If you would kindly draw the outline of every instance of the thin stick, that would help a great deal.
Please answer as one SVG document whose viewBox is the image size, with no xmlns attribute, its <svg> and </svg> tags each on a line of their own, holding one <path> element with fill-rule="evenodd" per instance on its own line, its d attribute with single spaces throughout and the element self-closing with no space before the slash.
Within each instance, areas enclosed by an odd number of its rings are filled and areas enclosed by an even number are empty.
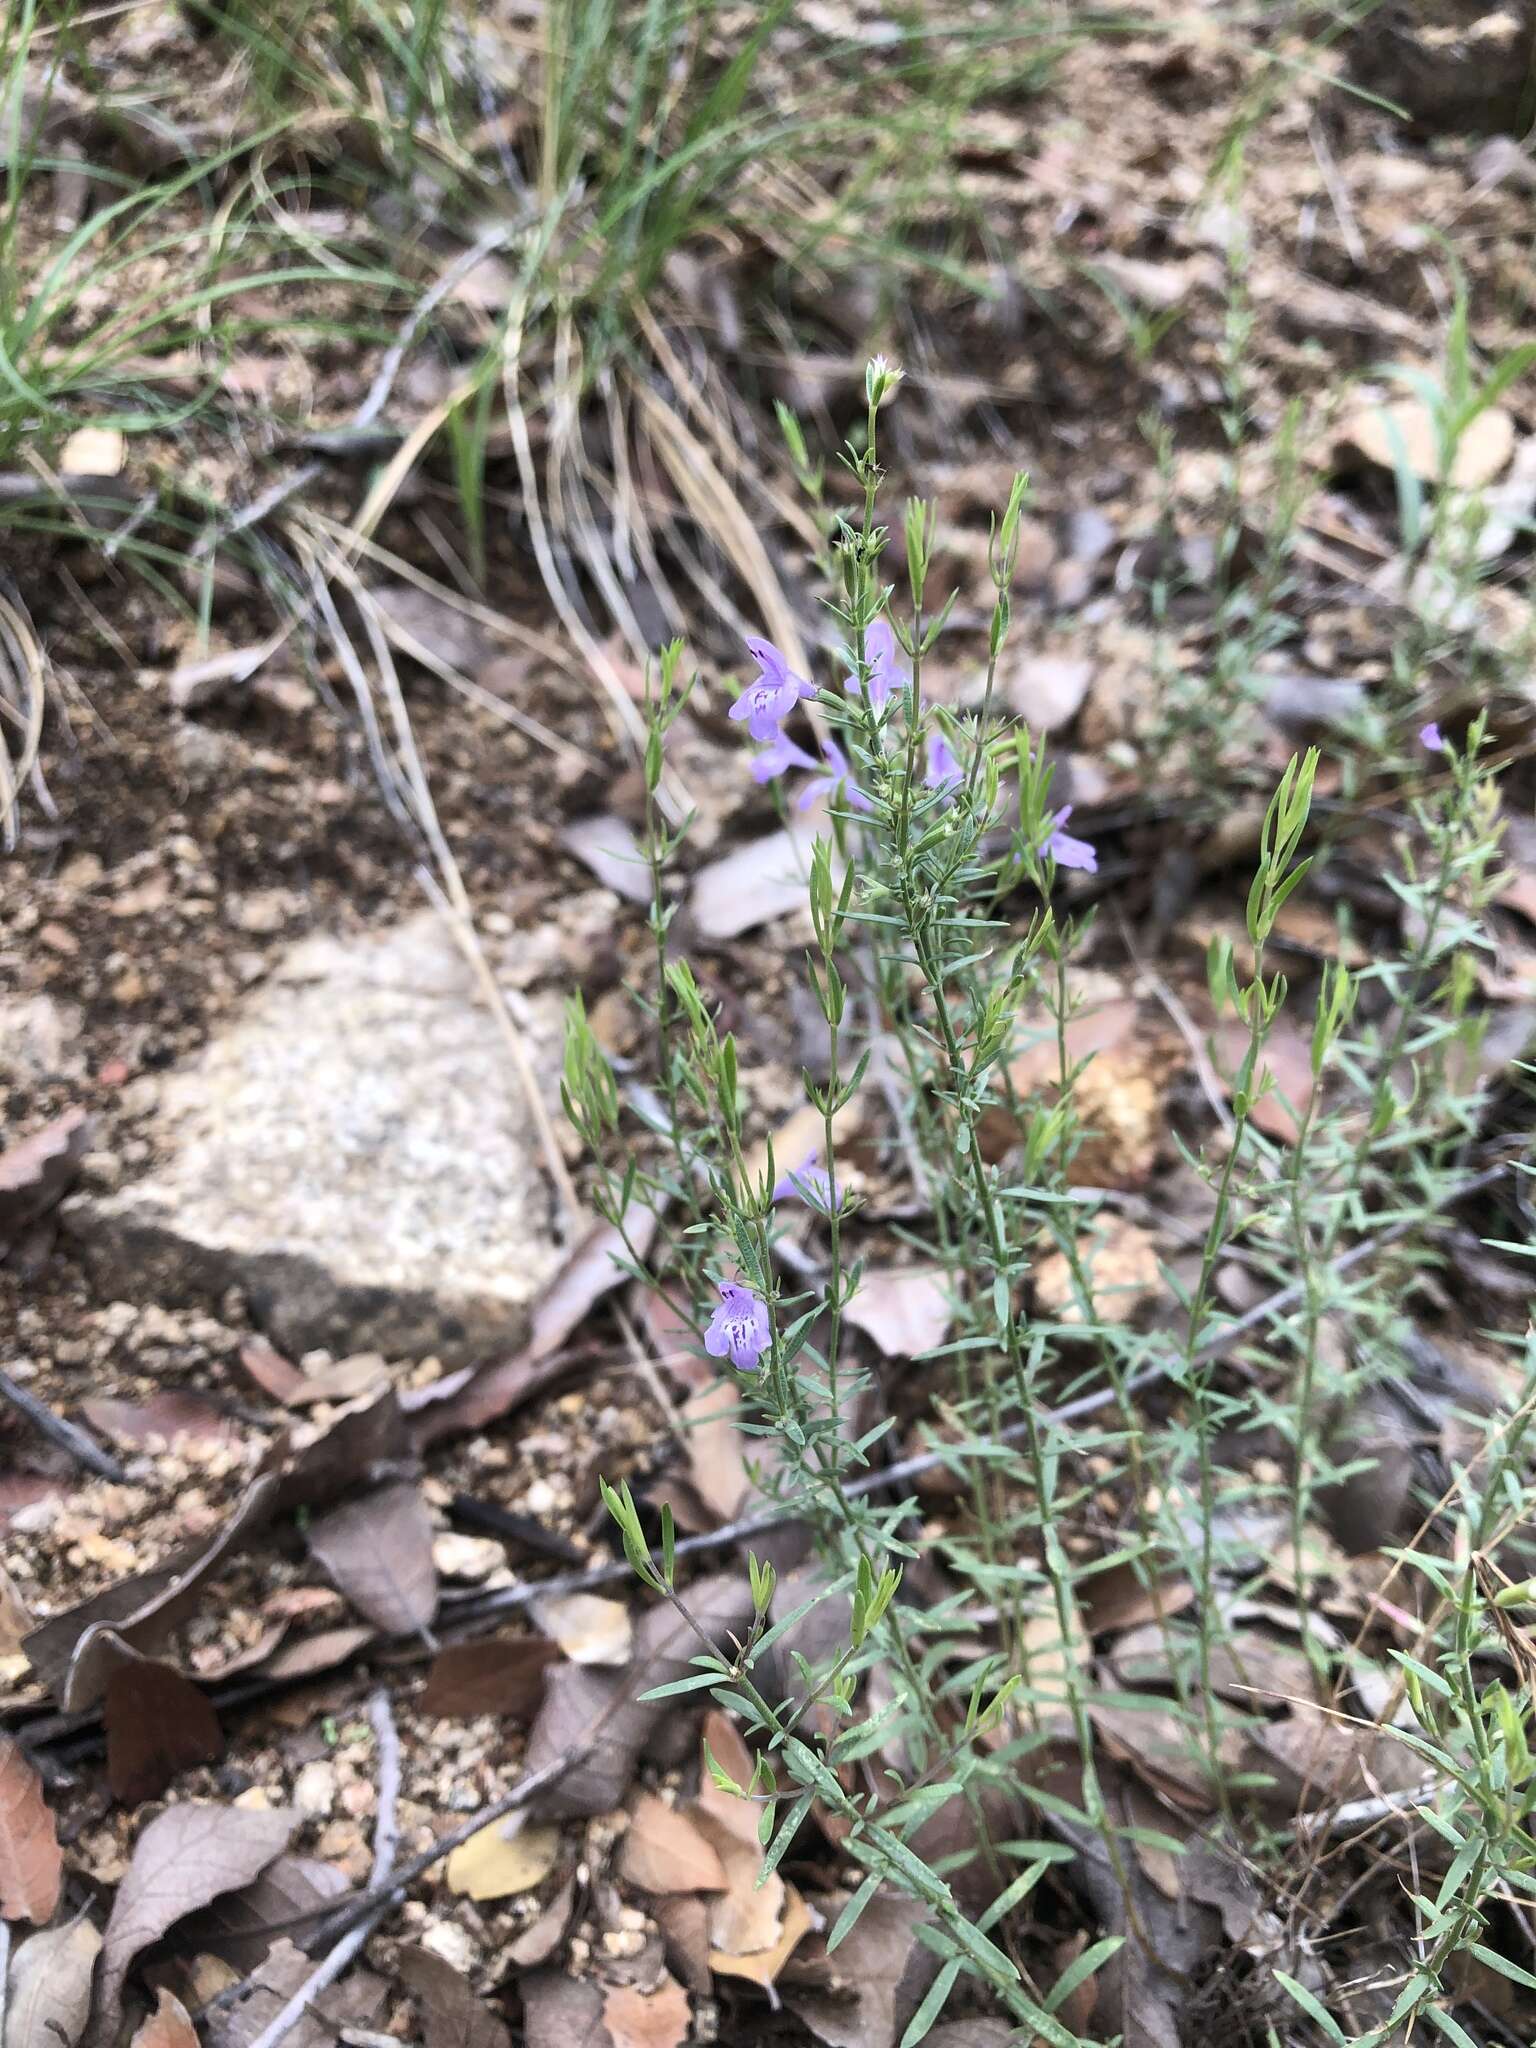
<svg viewBox="0 0 1536 2048">
<path fill-rule="evenodd" d="M 378 1817 L 374 1837 L 374 1860 L 367 1899 L 376 1900 L 362 1915 L 349 1915 L 345 1932 L 249 2048 L 276 2048 L 309 2013 L 312 2004 L 360 1951 L 387 1910 L 392 1891 L 388 1888 L 398 1846 L 398 1802 L 401 1779 L 400 1745 L 386 1691 L 382 1689 L 371 1698 L 368 1710 L 377 1745 L 379 1760 Z"/>
<path fill-rule="evenodd" d="M 79 1427 L 58 1414 L 0 1369 L 0 1397 L 28 1419 L 39 1432 L 63 1450 L 77 1463 L 101 1477 L 119 1483 L 126 1481 L 126 1474 L 120 1464 Z"/>
</svg>

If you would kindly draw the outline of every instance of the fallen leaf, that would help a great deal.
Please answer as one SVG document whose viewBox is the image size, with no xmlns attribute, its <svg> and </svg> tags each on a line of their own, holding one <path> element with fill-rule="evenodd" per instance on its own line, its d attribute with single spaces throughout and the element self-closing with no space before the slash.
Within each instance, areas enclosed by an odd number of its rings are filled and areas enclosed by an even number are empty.
<svg viewBox="0 0 1536 2048">
<path fill-rule="evenodd" d="M 390 1385 L 385 1359 L 379 1353 L 360 1353 L 343 1358 L 303 1374 L 282 1398 L 288 1407 L 304 1407 L 327 1403 L 339 1404 L 377 1394 Z"/>
<path fill-rule="evenodd" d="M 59 473 L 64 476 L 109 478 L 117 476 L 123 468 L 126 457 L 126 438 L 121 430 L 109 427 L 84 426 L 77 429 L 66 438 L 58 458 Z"/>
<path fill-rule="evenodd" d="M 629 1609 L 624 1603 L 592 1594 L 579 1593 L 534 1603 L 534 1615 L 539 1625 L 575 1663 L 587 1665 L 624 1665 L 628 1660 L 633 1646 L 633 1628 Z"/>
<path fill-rule="evenodd" d="M 97 2019 L 103 2035 L 109 2037 L 119 2019 L 124 1981 L 137 1954 L 182 1919 L 224 1893 L 249 1885 L 286 1847 L 297 1824 L 297 1815 L 280 1809 L 262 1811 L 190 1801 L 167 1809 L 150 1822 L 137 1839 L 128 1869 L 120 1885 L 104 1937 Z"/>
<path fill-rule="evenodd" d="M 511 1358 L 492 1365 L 457 1388 L 451 1398 L 424 1406 L 412 1419 L 412 1435 L 419 1449 L 449 1433 L 480 1428 L 530 1399 L 564 1370 L 562 1347 L 598 1301 L 625 1281 L 629 1253 L 617 1228 L 602 1222 L 587 1233 L 555 1276 L 532 1315 L 531 1335 L 527 1344 Z M 655 1234 L 658 1218 L 653 1210 L 639 1209 L 625 1218 L 625 1229 L 635 1253 L 643 1259 Z"/>
<path fill-rule="evenodd" d="M 231 2006 L 217 2009 L 208 2016 L 208 2048 L 250 2048 L 312 1973 L 315 1964 L 286 1937 L 278 1941 L 250 1980 L 242 2000 Z M 387 1986 L 373 1971 L 352 1966 L 338 1982 L 319 1994 L 311 2009 L 284 2037 L 284 2048 L 336 2048 L 344 2028 L 354 2027 L 372 2032 L 387 2003 Z"/>
<path fill-rule="evenodd" d="M 4 2048 L 77 2048 L 90 2014 L 93 1976 L 103 1938 L 83 1912 L 67 1924 L 32 1936 L 17 1949 L 12 1963 L 5 2021 Z"/>
<path fill-rule="evenodd" d="M 953 1303 L 943 1275 L 937 1268 L 873 1266 L 865 1269 L 856 1293 L 844 1312 L 847 1320 L 872 1338 L 884 1355 L 915 1358 L 943 1343 L 953 1322 Z"/>
<path fill-rule="evenodd" d="M 308 1914 L 310 1934 L 300 1941 L 302 1946 L 322 1924 L 314 1908 L 334 1903 L 351 1890 L 348 1878 L 336 1865 L 317 1858 L 283 1853 L 274 1858 L 250 1884 L 225 1894 L 182 1922 L 179 1939 L 186 1951 L 211 1954 L 245 1975 L 257 1970 L 280 1937 L 270 1930 Z"/>
<path fill-rule="evenodd" d="M 265 1662 L 265 1676 L 287 1683 L 319 1676 L 351 1661 L 357 1653 L 375 1639 L 377 1631 L 370 1626 L 358 1624 L 318 1631 L 295 1641 L 283 1641 Z"/>
<path fill-rule="evenodd" d="M 661 1932 L 668 1962 L 689 1989 L 702 1996 L 709 1996 L 714 1986 L 709 1965 L 708 1908 L 706 1897 L 695 1894 L 662 1894 L 654 1897 L 650 1905 L 651 1915 Z"/>
<path fill-rule="evenodd" d="M 95 1706 L 103 1698 L 109 1674 L 122 1659 L 122 1645 L 144 1656 L 162 1649 L 177 1626 L 196 1607 L 204 1583 L 246 1536 L 266 1523 L 281 1497 L 278 1477 L 270 1472 L 255 1481 L 211 1544 L 182 1553 L 160 1569 L 128 1579 L 45 1623 L 26 1639 L 23 1647 L 31 1665 L 69 1713 Z"/>
<path fill-rule="evenodd" d="M 304 1384 L 305 1376 L 301 1369 L 286 1359 L 265 1339 L 257 1337 L 242 1345 L 239 1356 L 242 1366 L 259 1387 L 272 1398 L 286 1404 L 293 1391 Z"/>
<path fill-rule="evenodd" d="M 635 1627 L 635 1658 L 620 1672 L 563 1663 L 550 1669 L 543 1705 L 528 1738 L 522 1769 L 530 1774 L 576 1753 L 579 1761 L 541 1796 L 537 1810 L 548 1817 L 579 1817 L 608 1811 L 618 1805 L 629 1787 L 640 1748 L 663 1717 L 676 1710 L 674 1702 L 641 1699 L 641 1694 L 689 1675 L 700 1644 L 691 1627 L 667 1606 L 648 1608 Z M 725 1644 L 747 1626 L 751 1612 L 750 1596 L 735 1574 L 721 1573 L 693 1583 L 689 1593 L 690 1612 L 712 1640 Z"/>
<path fill-rule="evenodd" d="M 397 1966 L 400 1977 L 419 2003 L 425 2048 L 511 2048 L 511 2036 L 505 2024 L 476 1993 L 466 1978 L 443 1959 L 422 1948 L 408 1948 L 400 1955 Z"/>
<path fill-rule="evenodd" d="M 575 1909 L 576 1877 L 574 1871 L 544 1909 L 507 1947 L 507 1956 L 519 1970 L 533 1970 L 547 1962 L 563 1944 Z"/>
<path fill-rule="evenodd" d="M 1016 664 L 1006 686 L 1006 697 L 1011 708 L 1034 732 L 1050 734 L 1069 724 L 1083 702 L 1094 674 L 1094 663 L 1084 659 L 1029 654 Z"/>
<path fill-rule="evenodd" d="M 432 1556 L 432 1525 L 419 1483 L 409 1480 L 389 1484 L 333 1510 L 309 1527 L 309 1549 L 344 1595 L 364 1617 L 389 1635 L 418 1634 L 430 1624 L 437 1606 L 437 1578 Z"/>
<path fill-rule="evenodd" d="M 418 1705 L 424 1714 L 455 1718 L 472 1718 L 487 1714 L 525 1723 L 536 1711 L 544 1695 L 546 1671 L 559 1655 L 558 1646 L 541 1636 L 516 1634 L 448 1645 L 437 1652 Z"/>
<path fill-rule="evenodd" d="M 652 893 L 651 873 L 627 823 L 612 814 L 598 814 L 573 821 L 561 834 L 561 843 L 588 867 L 603 885 L 631 903 L 643 906 L 650 904 Z"/>
<path fill-rule="evenodd" d="M 16 1236 L 60 1200 L 76 1176 L 90 1139 L 90 1125 L 84 1110 L 73 1108 L 0 1153 L 0 1245 Z"/>
<path fill-rule="evenodd" d="M 118 1665 L 107 1678 L 104 1709 L 108 1782 L 114 1799 L 128 1806 L 159 1797 L 184 1769 L 221 1759 L 225 1742 L 216 1712 L 204 1693 L 173 1665 L 132 1656 Z"/>
<path fill-rule="evenodd" d="M 208 1443 L 230 1442 L 236 1431 L 231 1418 L 212 1399 L 192 1391 L 166 1390 L 141 1403 L 109 1398 L 89 1398 L 81 1402 L 82 1411 L 95 1430 L 115 1441 L 129 1446 L 142 1446 L 158 1440 L 168 1446 L 180 1440 Z"/>
<path fill-rule="evenodd" d="M 608 1990 L 603 2009 L 603 2021 L 615 2048 L 680 2048 L 689 2036 L 690 2008 L 687 1991 L 674 1979 L 664 1974 L 656 1989 L 645 1991 L 636 1986 L 621 1986 Z"/>
<path fill-rule="evenodd" d="M 156 2011 L 142 2023 L 133 2035 L 131 2048 L 199 2048 L 198 2037 L 185 2007 L 165 1987 L 158 1989 Z"/>
<path fill-rule="evenodd" d="M 933 1917 L 921 1902 L 882 1889 L 871 1899 L 837 1949 L 827 1954 L 824 1932 L 808 1936 L 786 1966 L 779 1985 L 785 2003 L 827 2048 L 892 2048 L 941 1965 L 937 1953 L 918 1938 L 917 1929 Z M 832 1929 L 848 1901 L 848 1893 L 837 1892 L 810 1900 L 824 1929 Z"/>
<path fill-rule="evenodd" d="M 1387 403 L 1364 404 L 1347 420 L 1339 436 L 1339 450 L 1375 467 L 1394 473 L 1401 463 L 1423 483 L 1440 483 L 1441 454 L 1433 415 L 1424 400 L 1405 396 Z M 1516 434 L 1513 418 L 1499 406 L 1487 406 L 1474 417 L 1457 442 L 1448 481 L 1459 489 L 1476 490 L 1490 484 L 1506 466 L 1515 448 Z"/>
<path fill-rule="evenodd" d="M 764 1849 L 756 1834 L 760 1808 L 755 1801 L 734 1795 L 716 1783 L 707 1763 L 710 1756 L 737 1786 L 746 1787 L 754 1774 L 754 1758 L 732 1720 L 717 1708 L 704 1716 L 701 1790 L 694 1809 L 698 1825 L 717 1852 L 726 1879 L 723 1891 L 709 1901 L 710 1968 L 720 1973 L 745 1975 L 764 1985 L 772 1983 L 780 1967 L 810 1925 L 809 1913 L 777 1869 L 764 1873 Z M 731 1965 L 744 1962 L 751 1966 L 737 1971 Z"/>
<path fill-rule="evenodd" d="M 620 1873 L 628 1882 L 644 1890 L 659 1894 L 725 1891 L 728 1879 L 719 1855 L 697 1825 L 684 1814 L 650 1793 L 639 1795 L 617 1860 Z"/>
<path fill-rule="evenodd" d="M 712 1947 L 709 1964 L 715 1974 L 744 1978 L 766 1988 L 774 1983 L 783 1967 L 812 1926 L 811 1916 L 804 1900 L 794 1886 L 786 1883 L 784 1889 L 782 1924 L 777 1938 L 768 1949 L 738 1954 Z"/>
<path fill-rule="evenodd" d="M 737 937 L 770 920 L 807 906 L 811 851 L 819 828 L 817 819 L 806 816 L 788 828 L 748 842 L 701 868 L 695 876 L 690 903 L 693 918 L 703 938 L 719 941 Z"/>
<path fill-rule="evenodd" d="M 1257 1071 L 1271 1075 L 1274 1084 L 1255 1100 L 1250 1113 L 1253 1123 L 1269 1136 L 1292 1144 L 1298 1132 L 1298 1118 L 1304 1115 L 1311 1100 L 1314 1085 L 1310 1040 L 1287 1013 L 1282 1012 L 1268 1033 Z M 1212 1048 L 1217 1074 L 1229 1094 L 1249 1044 L 1249 1028 L 1238 1019 L 1228 1019 L 1216 1032 Z"/>
<path fill-rule="evenodd" d="M 487 1824 L 452 1851 L 446 1865 L 446 1879 L 451 1891 L 478 1901 L 507 1897 L 536 1888 L 553 1869 L 559 1856 L 561 1839 L 558 1827 L 547 1825 L 525 1825 L 508 1837 L 505 1818 Z"/>
<path fill-rule="evenodd" d="M 0 1918 L 45 1923 L 56 1910 L 62 1882 L 63 1861 L 53 1816 L 45 1801 L 41 1779 L 27 1755 L 12 1737 L 0 1734 Z"/>
<path fill-rule="evenodd" d="M 1319 1708 L 1294 1707 L 1281 1720 L 1247 1723 L 1249 1749 L 1248 1767 L 1267 1773 L 1273 1783 L 1258 1795 L 1286 1814 L 1309 1812 L 1358 1797 L 1412 1791 L 1423 1782 L 1424 1764 L 1389 1732 L 1374 1725 L 1337 1718 Z"/>
<path fill-rule="evenodd" d="M 680 1410 L 692 1483 L 702 1502 L 721 1523 L 731 1520 L 739 1511 L 751 1484 L 746 1462 L 747 1443 L 734 1418 L 741 1412 L 741 1398 L 731 1382 L 720 1378 L 691 1395 Z"/>
<path fill-rule="evenodd" d="M 604 1988 L 590 1978 L 578 1979 L 567 1976 L 563 1970 L 545 1969 L 531 1972 L 521 1980 L 525 2048 L 612 2048 L 611 2038 L 603 2022 Z"/>
</svg>

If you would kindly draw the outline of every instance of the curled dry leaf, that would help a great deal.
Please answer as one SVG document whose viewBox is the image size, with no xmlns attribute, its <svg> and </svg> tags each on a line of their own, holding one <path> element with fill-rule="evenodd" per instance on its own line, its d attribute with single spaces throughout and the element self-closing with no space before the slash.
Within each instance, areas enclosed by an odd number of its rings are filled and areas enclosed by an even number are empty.
<svg viewBox="0 0 1536 2048">
<path fill-rule="evenodd" d="M 942 1344 L 949 1333 L 953 1312 L 949 1291 L 941 1271 L 918 1267 L 866 1267 L 857 1291 L 845 1312 L 848 1320 L 871 1337 L 884 1355 L 914 1358 Z"/>
<path fill-rule="evenodd" d="M 163 1987 L 158 1990 L 157 2010 L 142 2023 L 133 2036 L 131 2048 L 199 2048 L 198 2037 L 187 2010 L 174 1995 Z"/>
<path fill-rule="evenodd" d="M 508 1836 L 506 1818 L 488 1823 L 451 1852 L 446 1865 L 446 1880 L 452 1892 L 479 1901 L 512 1896 L 535 1888 L 550 1874 L 560 1854 L 560 1830 L 554 1825 L 527 1824 Z"/>
<path fill-rule="evenodd" d="M 59 1900 L 63 1864 L 54 1819 L 45 1801 L 41 1780 L 31 1761 L 13 1738 L 0 1734 L 0 1918 L 43 1923 L 51 1919 Z"/>
<path fill-rule="evenodd" d="M 260 1811 L 201 1803 L 172 1806 L 149 1823 L 137 1840 L 128 1870 L 120 1885 L 104 1937 L 98 2022 L 103 2038 L 110 2038 L 120 2012 L 123 1984 L 136 1955 L 182 1919 L 224 1893 L 249 1885 L 287 1846 L 298 1816 L 282 1810 Z"/>
<path fill-rule="evenodd" d="M 541 1635 L 512 1634 L 444 1646 L 435 1656 L 419 1703 L 422 1713 L 450 1718 L 469 1718 L 490 1714 L 522 1723 L 530 1719 L 543 1699 L 547 1669 L 559 1656 L 558 1646 Z"/>
<path fill-rule="evenodd" d="M 448 1963 L 424 1948 L 409 1948 L 401 1954 L 398 1965 L 399 1975 L 418 2003 L 424 2036 L 424 2048 L 510 2048 L 510 2034 L 505 2024 L 473 1990 L 468 1980 Z"/>
<path fill-rule="evenodd" d="M 107 1679 L 104 1713 L 107 1742 L 108 1781 L 114 1798 L 129 1806 L 159 1796 L 183 1770 L 222 1758 L 225 1743 L 216 1711 L 202 1691 L 172 1665 L 128 1655 Z"/>
<path fill-rule="evenodd" d="M 637 1799 L 620 1851 L 618 1865 L 621 1876 L 630 1883 L 654 1894 L 720 1892 L 726 1890 L 726 1873 L 718 1853 L 698 1826 L 684 1814 L 647 1792 Z"/>
<path fill-rule="evenodd" d="M 603 2020 L 614 2048 L 681 2048 L 689 2034 L 690 2012 L 688 1994 L 676 1980 L 664 1973 L 659 1985 L 648 1991 L 635 1986 L 612 1987 L 607 1993 L 603 2009 Z"/>
<path fill-rule="evenodd" d="M 429 1625 L 437 1608 L 437 1578 L 432 1553 L 432 1526 L 421 1488 L 415 1481 L 394 1482 L 331 1511 L 310 1527 L 309 1548 L 340 1590 L 365 1618 L 388 1634 L 417 1634 Z"/>
<path fill-rule="evenodd" d="M 507 1947 L 507 1956 L 519 1970 L 533 1970 L 547 1962 L 563 1945 L 575 1909 L 576 1877 L 574 1871 L 544 1909 Z"/>
<path fill-rule="evenodd" d="M 13 1958 L 5 2016 L 4 2048 L 77 2048 L 90 2014 L 93 1975 L 102 1944 L 101 1935 L 83 1913 L 63 1926 L 36 1934 L 18 1948 Z"/>
<path fill-rule="evenodd" d="M 539 1625 L 575 1663 L 590 1665 L 623 1665 L 630 1659 L 633 1643 L 633 1629 L 629 1609 L 624 1603 L 592 1594 L 578 1593 L 534 1604 L 534 1615 Z"/>
</svg>

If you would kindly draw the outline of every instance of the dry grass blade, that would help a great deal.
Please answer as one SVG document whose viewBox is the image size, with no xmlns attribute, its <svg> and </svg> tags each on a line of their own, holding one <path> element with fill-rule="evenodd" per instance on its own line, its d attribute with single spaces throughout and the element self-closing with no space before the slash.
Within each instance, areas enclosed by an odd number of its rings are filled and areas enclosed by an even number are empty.
<svg viewBox="0 0 1536 2048">
<path fill-rule="evenodd" d="M 46 657 L 23 611 L 0 595 L 0 728 L 14 728 L 18 734 L 13 757 L 7 732 L 0 731 L 0 842 L 8 851 L 15 848 L 18 837 L 17 812 L 22 787 L 35 772 L 43 725 L 48 673 Z"/>
</svg>

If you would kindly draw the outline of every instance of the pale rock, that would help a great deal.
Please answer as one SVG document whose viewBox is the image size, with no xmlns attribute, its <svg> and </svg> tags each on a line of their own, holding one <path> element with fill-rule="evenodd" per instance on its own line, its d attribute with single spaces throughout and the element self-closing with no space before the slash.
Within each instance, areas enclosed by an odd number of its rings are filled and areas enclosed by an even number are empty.
<svg viewBox="0 0 1536 2048">
<path fill-rule="evenodd" d="M 296 1777 L 293 1790 L 293 1802 L 298 1811 L 310 1819 L 327 1819 L 332 1812 L 336 1802 L 337 1786 L 335 1765 L 328 1760 L 320 1759 L 305 1764 Z"/>
<path fill-rule="evenodd" d="M 530 1305 L 561 1262 L 536 1137 L 500 1032 L 444 923 L 429 911 L 376 935 L 312 937 L 295 946 L 195 1060 L 163 1079 L 154 1130 L 161 1162 L 144 1178 L 109 1193 L 84 1194 L 65 1214 L 106 1292 L 197 1304 L 239 1287 L 278 1348 L 294 1356 L 322 1344 L 338 1356 L 372 1349 L 394 1359 L 433 1352 L 450 1362 L 521 1341 Z M 552 1069 L 558 1057 L 552 1011 L 529 1033 L 535 1057 Z"/>
</svg>

